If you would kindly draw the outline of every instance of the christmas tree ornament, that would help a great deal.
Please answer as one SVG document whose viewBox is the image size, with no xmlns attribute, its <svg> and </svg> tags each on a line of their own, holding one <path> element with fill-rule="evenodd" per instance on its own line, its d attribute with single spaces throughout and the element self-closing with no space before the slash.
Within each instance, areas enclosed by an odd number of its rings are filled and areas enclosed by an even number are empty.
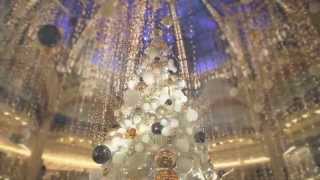
<svg viewBox="0 0 320 180">
<path fill-rule="evenodd" d="M 179 178 L 175 171 L 173 170 L 168 169 L 166 170 L 162 170 L 158 171 L 156 177 L 155 175 L 155 180 L 179 180 Z"/>
<path fill-rule="evenodd" d="M 200 143 L 204 143 L 206 139 L 206 135 L 205 132 L 201 131 L 200 131 L 196 133 L 195 132 L 194 138 L 195 142 Z"/>
<path fill-rule="evenodd" d="M 163 124 L 162 126 L 160 122 L 154 122 L 156 123 L 152 124 L 151 129 L 152 133 L 156 135 L 160 135 L 162 131 L 163 127 Z"/>
<path fill-rule="evenodd" d="M 173 131 L 171 127 L 164 127 L 161 132 L 162 135 L 165 136 L 171 136 L 173 133 Z"/>
<path fill-rule="evenodd" d="M 161 148 L 155 157 L 155 161 L 157 165 L 158 168 L 174 168 L 176 165 L 177 155 L 175 151 L 174 153 L 174 150 L 166 148 L 163 148 L 162 150 Z"/>
<path fill-rule="evenodd" d="M 56 46 L 59 42 L 61 40 L 62 36 L 59 30 L 55 25 L 48 24 L 46 25 L 41 26 L 39 30 L 37 36 L 38 34 L 38 39 L 40 43 L 44 46 L 48 47 L 52 47 Z"/>
<path fill-rule="evenodd" d="M 166 105 L 171 106 L 173 103 L 174 102 L 170 99 L 167 99 L 165 103 Z"/>
<path fill-rule="evenodd" d="M 129 128 L 127 131 L 126 137 L 132 139 L 136 138 L 137 134 L 137 130 L 134 128 Z"/>
<path fill-rule="evenodd" d="M 110 147 L 108 147 L 104 145 L 99 145 L 95 147 L 92 153 L 92 157 L 95 162 L 99 164 L 103 164 L 109 161 L 112 157 L 111 152 L 109 148 Z"/>
</svg>

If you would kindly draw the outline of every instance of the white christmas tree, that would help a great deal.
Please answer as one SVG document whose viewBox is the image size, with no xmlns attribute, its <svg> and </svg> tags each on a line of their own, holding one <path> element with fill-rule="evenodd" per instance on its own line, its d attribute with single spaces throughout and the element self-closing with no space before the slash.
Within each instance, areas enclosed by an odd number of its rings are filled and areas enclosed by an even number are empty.
<svg viewBox="0 0 320 180">
<path fill-rule="evenodd" d="M 186 180 L 212 180 L 217 178 L 213 170 L 207 150 L 206 135 L 204 131 L 197 125 L 198 115 L 197 111 L 191 107 L 187 97 L 184 93 L 186 86 L 186 82 L 178 76 L 177 69 L 173 60 L 168 58 L 158 51 L 151 48 L 147 51 L 152 53 L 145 59 L 145 63 L 140 66 L 133 77 L 128 81 L 127 85 L 128 89 L 124 93 L 124 105 L 116 112 L 120 125 L 119 129 L 110 133 L 110 138 L 104 145 L 100 145 L 95 148 L 93 153 L 93 157 L 96 162 L 104 165 L 106 172 L 106 179 L 111 180 L 131 179 L 138 180 L 150 179 L 161 180 L 173 180 L 177 179 Z"/>
</svg>

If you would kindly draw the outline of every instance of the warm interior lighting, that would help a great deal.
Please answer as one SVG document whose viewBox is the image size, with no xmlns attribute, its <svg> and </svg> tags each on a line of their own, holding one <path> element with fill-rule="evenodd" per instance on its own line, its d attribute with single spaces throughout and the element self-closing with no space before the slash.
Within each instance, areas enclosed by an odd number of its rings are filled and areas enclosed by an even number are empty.
<svg viewBox="0 0 320 180">
<path fill-rule="evenodd" d="M 9 112 L 4 112 L 3 114 L 7 116 L 11 115 L 10 114 Z"/>
<path fill-rule="evenodd" d="M 288 128 L 291 127 L 291 123 L 287 123 L 284 125 Z"/>
<path fill-rule="evenodd" d="M 69 155 L 65 154 L 65 155 L 62 154 L 44 153 L 42 157 L 43 158 L 45 162 L 52 163 L 62 166 L 75 167 L 87 168 L 92 169 L 97 169 L 102 167 L 89 159 L 77 156 Z"/>
<path fill-rule="evenodd" d="M 44 153 L 42 157 L 46 163 L 51 163 L 55 164 L 59 166 L 64 166 L 81 168 L 96 169 L 100 168 L 100 165 L 97 164 L 90 159 L 79 156 L 74 156 L 71 154 L 56 154 L 45 152 Z M 29 157 L 31 154 L 30 150 L 26 147 L 21 148 L 16 146 L 4 144 L 0 144 L 0 150 L 5 152 L 12 153 L 20 155 L 27 157 Z"/>
<path fill-rule="evenodd" d="M 302 118 L 308 118 L 309 117 L 309 113 L 306 113 L 302 115 Z"/>
<path fill-rule="evenodd" d="M 20 123 L 24 126 L 28 125 L 28 123 L 24 121 Z"/>
<path fill-rule="evenodd" d="M 298 119 L 296 118 L 292 120 L 293 123 L 297 123 Z"/>
<path fill-rule="evenodd" d="M 0 144 L 0 150 L 11 153 L 13 153 L 24 156 L 28 156 L 27 157 L 31 155 L 31 152 L 27 149 L 23 148 L 25 149 L 23 149 L 16 147 L 4 144 Z"/>
<path fill-rule="evenodd" d="M 69 137 L 69 141 L 73 142 L 74 140 L 74 138 L 73 137 Z"/>
<path fill-rule="evenodd" d="M 16 115 L 15 120 L 21 120 L 21 118 L 17 116 Z"/>
<path fill-rule="evenodd" d="M 228 162 L 219 162 L 221 163 L 217 162 L 219 163 L 214 163 L 214 167 L 219 169 L 220 167 L 220 169 L 225 168 L 239 166 L 241 165 L 240 161 L 232 161 Z"/>
<path fill-rule="evenodd" d="M 224 168 L 229 168 L 238 166 L 247 165 L 257 164 L 269 162 L 270 160 L 270 158 L 266 157 L 256 157 L 258 158 L 245 159 L 247 160 L 239 161 L 241 160 L 236 161 L 224 162 L 220 162 L 214 163 L 214 167 L 215 167 L 219 169 Z"/>
<path fill-rule="evenodd" d="M 315 111 L 316 114 L 320 114 L 320 109 L 316 110 Z"/>
<path fill-rule="evenodd" d="M 283 155 L 286 156 L 287 155 L 296 149 L 296 148 L 297 147 L 293 146 L 291 147 L 286 151 L 285 151 Z"/>
</svg>

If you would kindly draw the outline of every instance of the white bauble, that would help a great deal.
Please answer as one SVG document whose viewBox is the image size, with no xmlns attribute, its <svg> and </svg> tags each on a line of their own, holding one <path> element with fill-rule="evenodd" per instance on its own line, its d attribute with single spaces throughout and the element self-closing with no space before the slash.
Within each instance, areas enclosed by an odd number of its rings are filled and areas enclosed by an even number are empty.
<svg viewBox="0 0 320 180">
<path fill-rule="evenodd" d="M 190 122 L 196 121 L 198 118 L 198 112 L 191 108 L 188 108 L 188 109 L 185 114 L 185 118 Z"/>
<path fill-rule="evenodd" d="M 177 84 L 178 88 L 180 88 L 181 89 L 186 88 L 187 85 L 185 80 L 179 80 Z"/>
<path fill-rule="evenodd" d="M 130 128 L 134 126 L 133 122 L 129 120 L 125 120 L 124 123 L 124 124 L 126 128 Z"/>
<path fill-rule="evenodd" d="M 117 131 L 117 132 L 122 134 L 126 133 L 126 129 L 124 128 L 119 128 Z"/>
<path fill-rule="evenodd" d="M 170 124 L 169 124 L 171 128 L 175 128 L 179 127 L 179 121 L 176 119 L 171 119 L 170 122 Z"/>
<path fill-rule="evenodd" d="M 172 129 L 169 127 L 164 127 L 161 132 L 162 135 L 164 136 L 168 136 L 172 135 Z"/>
<path fill-rule="evenodd" d="M 176 100 L 177 101 L 184 103 L 187 102 L 188 99 L 181 90 L 178 90 L 173 92 L 173 96 Z"/>
<path fill-rule="evenodd" d="M 153 73 L 149 72 L 144 72 L 146 73 L 143 73 L 142 77 L 144 82 L 148 85 L 152 85 L 155 81 L 155 78 Z"/>
<path fill-rule="evenodd" d="M 176 73 L 177 71 L 177 69 L 175 65 L 173 60 L 169 60 L 168 63 L 168 69 L 173 72 Z"/>
<path fill-rule="evenodd" d="M 168 124 L 169 124 L 167 119 L 161 119 L 160 124 L 163 126 L 168 126 Z"/>
<path fill-rule="evenodd" d="M 144 145 L 141 143 L 137 143 L 135 146 L 135 151 L 138 152 L 143 152 L 144 150 Z"/>
<path fill-rule="evenodd" d="M 149 130 L 148 129 L 149 127 L 147 125 L 143 124 L 141 124 L 138 129 L 139 133 L 144 133 Z"/>
<path fill-rule="evenodd" d="M 179 151 L 184 152 L 188 152 L 190 148 L 190 146 L 189 142 L 187 138 L 180 138 L 182 139 L 177 139 L 175 143 L 176 146 Z"/>
</svg>

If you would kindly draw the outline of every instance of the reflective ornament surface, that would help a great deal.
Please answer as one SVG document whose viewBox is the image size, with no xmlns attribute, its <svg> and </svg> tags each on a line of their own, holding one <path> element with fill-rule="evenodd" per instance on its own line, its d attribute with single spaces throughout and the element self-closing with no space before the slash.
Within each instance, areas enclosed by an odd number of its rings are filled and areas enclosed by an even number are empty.
<svg viewBox="0 0 320 180">
<path fill-rule="evenodd" d="M 155 179 L 156 180 L 179 180 L 179 178 L 174 170 L 169 170 L 170 169 L 166 170 L 162 170 L 158 171 L 156 176 Z"/>
<path fill-rule="evenodd" d="M 40 28 L 37 35 L 38 37 L 39 42 L 43 45 L 47 47 L 52 47 L 56 46 L 59 42 L 61 40 L 62 36 L 59 30 L 55 25 L 47 24 L 48 25 L 44 25 L 41 27 Z"/>
<path fill-rule="evenodd" d="M 153 134 L 160 135 L 162 131 L 163 128 L 163 124 L 162 126 L 160 122 L 155 122 L 157 123 L 152 124 L 151 129 Z"/>
<path fill-rule="evenodd" d="M 198 132 L 194 135 L 194 138 L 195 142 L 200 143 L 204 143 L 206 138 L 206 136 L 205 132 L 200 131 Z"/>
<path fill-rule="evenodd" d="M 112 157 L 111 151 L 110 151 L 109 147 L 108 147 L 104 145 L 99 145 L 95 147 L 92 154 L 92 157 L 95 162 L 99 164 L 103 164 L 110 160 Z"/>
<path fill-rule="evenodd" d="M 158 168 L 174 168 L 176 166 L 177 154 L 173 150 L 165 148 L 166 149 L 161 149 L 157 154 L 155 158 L 156 163 Z"/>
</svg>

